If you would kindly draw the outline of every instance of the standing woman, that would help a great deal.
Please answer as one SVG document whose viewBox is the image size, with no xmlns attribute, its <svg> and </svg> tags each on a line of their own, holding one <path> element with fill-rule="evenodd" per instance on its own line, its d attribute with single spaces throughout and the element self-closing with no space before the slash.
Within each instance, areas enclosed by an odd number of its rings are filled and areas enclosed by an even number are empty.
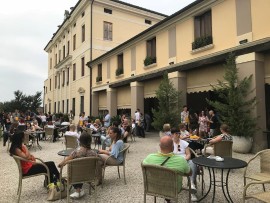
<svg viewBox="0 0 270 203">
<path fill-rule="evenodd" d="M 199 127 L 199 133 L 204 132 L 206 133 L 207 131 L 208 118 L 205 114 L 204 111 L 201 111 L 200 115 L 199 113 L 199 121 L 198 119 Z"/>
<path fill-rule="evenodd" d="M 123 162 L 123 155 L 122 151 L 120 154 L 120 151 L 124 148 L 124 144 L 122 139 L 121 141 L 121 133 L 120 129 L 116 127 L 112 127 L 111 129 L 110 127 L 109 133 L 110 139 L 111 137 L 112 144 L 109 149 L 110 150 L 99 150 L 99 155 L 104 161 L 107 160 L 107 161 L 106 164 L 109 165 L 117 165 Z M 112 156 L 108 161 L 107 158 L 112 155 Z"/>
<path fill-rule="evenodd" d="M 30 153 L 27 148 L 23 143 L 24 136 L 24 132 L 16 132 L 12 137 L 12 143 L 10 149 L 10 156 L 15 155 L 20 157 L 34 162 L 36 161 L 35 157 L 31 154 Z M 45 173 L 47 172 L 46 168 L 42 165 L 33 163 L 31 162 L 21 161 L 21 163 L 23 175 L 34 175 L 40 173 Z M 59 172 L 56 167 L 55 163 L 51 161 L 47 162 L 44 162 L 47 166 L 49 168 L 50 178 L 50 182 L 53 182 L 53 177 L 55 176 L 58 180 L 59 178 Z"/>
<path fill-rule="evenodd" d="M 11 121 L 10 114 L 6 114 L 4 122 L 5 124 L 6 131 L 10 131 L 11 123 L 12 125 Z"/>
</svg>

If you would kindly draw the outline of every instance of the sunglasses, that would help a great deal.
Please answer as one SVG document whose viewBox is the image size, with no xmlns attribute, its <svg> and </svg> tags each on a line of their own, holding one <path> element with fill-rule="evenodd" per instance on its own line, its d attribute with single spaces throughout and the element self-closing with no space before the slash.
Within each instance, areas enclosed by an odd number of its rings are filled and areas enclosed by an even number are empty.
<svg viewBox="0 0 270 203">
<path fill-rule="evenodd" d="M 180 153 L 181 150 L 180 145 L 178 145 L 178 150 Z"/>
</svg>

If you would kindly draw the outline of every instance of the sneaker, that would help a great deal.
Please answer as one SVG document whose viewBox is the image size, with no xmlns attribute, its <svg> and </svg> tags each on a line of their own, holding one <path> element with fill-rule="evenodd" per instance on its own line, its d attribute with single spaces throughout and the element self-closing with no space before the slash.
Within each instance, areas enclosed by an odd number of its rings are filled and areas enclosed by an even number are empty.
<svg viewBox="0 0 270 203">
<path fill-rule="evenodd" d="M 79 198 L 80 197 L 80 193 L 76 192 L 73 193 L 69 196 L 72 198 Z"/>
<path fill-rule="evenodd" d="M 195 184 L 191 184 L 191 193 L 193 194 L 197 193 L 197 190 Z"/>
<path fill-rule="evenodd" d="M 195 196 L 197 195 L 191 194 L 191 201 L 194 202 L 198 201 L 197 197 Z"/>
</svg>

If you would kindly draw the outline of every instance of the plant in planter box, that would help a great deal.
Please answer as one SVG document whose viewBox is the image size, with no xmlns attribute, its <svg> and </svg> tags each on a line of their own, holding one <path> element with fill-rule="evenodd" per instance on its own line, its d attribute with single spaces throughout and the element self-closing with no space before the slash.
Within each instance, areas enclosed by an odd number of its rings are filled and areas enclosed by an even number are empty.
<svg viewBox="0 0 270 203">
<path fill-rule="evenodd" d="M 168 74 L 166 71 L 163 76 L 163 79 L 160 84 L 157 90 L 156 91 L 156 95 L 159 102 L 157 110 L 153 110 L 153 121 L 152 125 L 155 129 L 160 130 L 162 130 L 163 126 L 163 124 L 168 123 L 170 123 L 171 127 L 177 127 L 180 122 L 181 118 L 180 119 L 179 113 L 181 110 L 181 98 L 180 100 L 181 93 L 175 89 L 172 83 L 168 78 Z"/>
<path fill-rule="evenodd" d="M 194 50 L 208 45 L 213 43 L 213 39 L 212 36 L 203 36 L 205 37 L 200 37 L 195 39 L 195 40 L 192 44 L 192 50 Z"/>
<path fill-rule="evenodd" d="M 156 57 L 147 56 L 144 60 L 144 66 L 146 66 L 150 65 L 154 63 L 156 63 Z"/>
<path fill-rule="evenodd" d="M 102 81 L 102 77 L 101 76 L 97 76 L 96 78 L 96 82 L 98 82 Z"/>
<path fill-rule="evenodd" d="M 116 76 L 122 75 L 120 74 L 123 74 L 123 68 L 120 68 L 116 69 L 116 74 L 115 72 Z"/>
<path fill-rule="evenodd" d="M 257 103 L 256 97 L 251 97 L 252 90 L 250 90 L 252 75 L 251 75 L 240 80 L 238 76 L 238 69 L 236 66 L 235 59 L 236 59 L 235 55 L 231 53 L 226 61 L 225 70 L 224 81 L 219 81 L 218 79 L 218 84 L 216 86 L 212 86 L 213 90 L 218 94 L 220 101 L 213 101 L 207 100 L 208 103 L 215 108 L 215 110 L 219 112 L 220 120 L 228 125 L 230 129 L 230 133 L 234 136 L 245 138 L 247 138 L 250 149 L 246 149 L 246 151 L 236 144 L 234 139 L 234 151 L 245 153 L 248 153 L 252 146 L 252 139 L 250 139 L 253 135 L 257 129 L 256 124 L 257 118 L 252 115 L 252 111 Z"/>
</svg>

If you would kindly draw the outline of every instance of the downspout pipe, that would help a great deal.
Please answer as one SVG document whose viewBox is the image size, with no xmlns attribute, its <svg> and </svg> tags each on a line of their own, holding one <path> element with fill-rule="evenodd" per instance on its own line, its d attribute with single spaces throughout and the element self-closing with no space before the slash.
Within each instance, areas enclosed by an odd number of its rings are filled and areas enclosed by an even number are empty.
<svg viewBox="0 0 270 203">
<path fill-rule="evenodd" d="M 90 63 L 92 62 L 93 58 L 93 45 L 92 47 L 93 43 L 93 6 L 94 0 L 91 0 L 91 4 L 90 8 L 91 10 L 90 29 Z M 90 78 L 89 76 L 90 82 L 89 80 L 90 84 L 90 114 L 88 115 L 92 116 L 92 68 L 93 67 L 89 66 L 90 70 Z"/>
</svg>

